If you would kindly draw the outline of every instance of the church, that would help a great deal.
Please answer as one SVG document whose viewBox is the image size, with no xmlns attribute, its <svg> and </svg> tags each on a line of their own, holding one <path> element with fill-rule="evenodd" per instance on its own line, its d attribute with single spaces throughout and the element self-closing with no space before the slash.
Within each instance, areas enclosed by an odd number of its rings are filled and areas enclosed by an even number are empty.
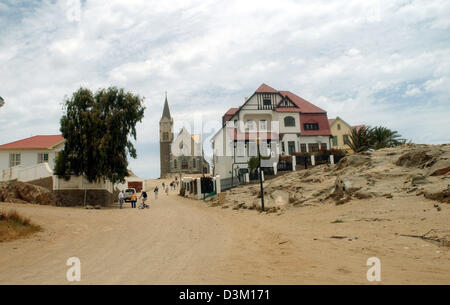
<svg viewBox="0 0 450 305">
<path fill-rule="evenodd" d="M 160 177 L 163 178 L 169 177 L 178 174 L 196 174 L 209 173 L 209 164 L 204 158 L 201 135 L 191 134 L 187 129 L 183 127 L 178 134 L 176 138 L 174 138 L 173 127 L 173 118 L 171 117 L 167 98 L 167 94 L 166 94 L 162 116 L 160 120 Z"/>
</svg>

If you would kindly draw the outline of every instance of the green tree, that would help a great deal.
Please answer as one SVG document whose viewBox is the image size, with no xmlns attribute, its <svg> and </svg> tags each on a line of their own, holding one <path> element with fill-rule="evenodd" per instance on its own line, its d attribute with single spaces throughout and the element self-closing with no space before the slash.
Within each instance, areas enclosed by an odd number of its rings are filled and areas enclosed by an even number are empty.
<svg viewBox="0 0 450 305">
<path fill-rule="evenodd" d="M 377 126 L 372 129 L 371 133 L 372 141 L 372 148 L 374 149 L 378 149 L 397 146 L 402 144 L 405 143 L 405 139 L 401 139 L 401 135 L 398 134 L 397 131 L 393 131 L 385 127 L 381 126 Z"/>
<path fill-rule="evenodd" d="M 55 166 L 55 174 L 67 178 L 71 175 L 85 175 L 89 181 L 98 181 L 102 179 L 109 179 L 112 183 L 123 182 L 128 173 L 128 167 L 127 154 L 134 158 L 137 157 L 136 150 L 131 142 L 130 137 L 136 140 L 136 124 L 142 121 L 144 114 L 143 98 L 115 87 L 111 87 L 107 89 L 100 89 L 94 94 L 89 89 L 81 88 L 73 93 L 72 97 L 64 99 L 64 114 L 60 121 L 61 125 L 60 130 L 66 141 L 64 148 L 58 155 Z"/>
<path fill-rule="evenodd" d="M 385 127 L 381 126 L 372 127 L 362 127 L 357 130 L 353 128 L 349 136 L 350 141 L 348 144 L 351 149 L 357 153 L 371 149 L 378 149 L 397 146 L 405 143 L 407 141 L 401 138 L 397 131 L 393 131 Z"/>
<path fill-rule="evenodd" d="M 350 140 L 348 144 L 351 149 L 356 153 L 360 152 L 365 151 L 372 147 L 372 128 L 364 126 L 358 129 L 354 128 L 353 127 L 350 134 L 349 135 L 349 140 Z"/>
</svg>

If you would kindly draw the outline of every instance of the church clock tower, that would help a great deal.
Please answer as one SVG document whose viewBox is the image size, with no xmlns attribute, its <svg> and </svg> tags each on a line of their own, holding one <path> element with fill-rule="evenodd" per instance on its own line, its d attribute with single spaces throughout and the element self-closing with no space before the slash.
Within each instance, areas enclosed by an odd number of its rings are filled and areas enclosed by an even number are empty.
<svg viewBox="0 0 450 305">
<path fill-rule="evenodd" d="M 173 120 L 171 117 L 167 97 L 167 92 L 166 94 L 165 101 L 162 116 L 160 120 L 160 165 L 161 175 L 160 173 L 161 178 L 165 177 L 170 171 L 171 146 L 173 139 Z"/>
</svg>

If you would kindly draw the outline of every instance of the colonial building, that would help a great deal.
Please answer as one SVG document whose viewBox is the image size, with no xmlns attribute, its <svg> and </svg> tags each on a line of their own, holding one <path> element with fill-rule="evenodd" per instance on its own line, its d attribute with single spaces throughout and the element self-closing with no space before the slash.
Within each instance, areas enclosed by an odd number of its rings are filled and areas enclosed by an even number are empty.
<svg viewBox="0 0 450 305">
<path fill-rule="evenodd" d="M 339 117 L 334 118 L 336 119 L 329 119 L 329 123 L 332 136 L 331 145 L 332 148 L 344 150 L 351 153 L 353 152 L 348 144 L 350 140 L 349 136 L 353 128 L 358 129 L 365 125 L 352 126 Z"/>
<path fill-rule="evenodd" d="M 30 167 L 42 163 L 47 163 L 52 171 L 54 169 L 56 154 L 63 149 L 65 140 L 61 135 L 38 135 L 1 145 L 0 146 L 0 170 L 4 170 L 10 168 L 18 166 L 23 167 Z"/>
<path fill-rule="evenodd" d="M 174 140 L 173 127 L 173 119 L 170 114 L 167 98 L 166 95 L 162 117 L 160 121 L 160 159 L 161 177 L 166 177 L 172 174 L 177 174 L 181 173 L 186 174 L 192 174 L 209 173 L 209 163 L 204 159 L 202 143 L 202 139 L 200 135 L 192 135 L 186 128 L 182 128 Z"/>
<path fill-rule="evenodd" d="M 265 162 L 268 166 L 272 166 L 272 162 L 277 161 L 279 155 L 291 155 L 297 152 L 315 152 L 321 149 L 329 149 L 331 134 L 326 111 L 312 104 L 304 99 L 289 91 L 279 91 L 263 83 L 240 107 L 229 109 L 222 118 L 222 127 L 212 139 L 214 154 L 214 174 L 219 174 L 223 178 L 231 177 L 236 169 L 246 168 L 249 160 L 252 156 L 256 156 L 257 148 L 257 140 L 261 141 L 260 150 L 262 156 L 271 156 L 270 161 Z"/>
</svg>

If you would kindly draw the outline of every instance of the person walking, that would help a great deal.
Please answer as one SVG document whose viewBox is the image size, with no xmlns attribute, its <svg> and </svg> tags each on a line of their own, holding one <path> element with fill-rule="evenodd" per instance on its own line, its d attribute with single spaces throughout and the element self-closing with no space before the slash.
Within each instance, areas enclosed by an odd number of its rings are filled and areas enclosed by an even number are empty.
<svg viewBox="0 0 450 305">
<path fill-rule="evenodd" d="M 159 192 L 158 186 L 155 186 L 154 191 L 155 197 L 155 201 L 158 197 L 158 190 Z"/>
<path fill-rule="evenodd" d="M 124 200 L 124 191 L 122 190 L 123 191 L 119 192 L 118 198 L 119 198 L 120 209 L 122 209 Z"/>
<path fill-rule="evenodd" d="M 167 197 L 169 194 L 169 188 L 167 185 L 165 190 Z"/>
<path fill-rule="evenodd" d="M 143 191 L 141 194 L 140 198 L 142 198 L 142 202 L 145 208 L 145 203 L 147 199 L 147 195 L 146 191 Z"/>
<path fill-rule="evenodd" d="M 136 193 L 133 192 L 130 199 L 132 207 L 132 208 L 136 208 L 136 205 L 137 197 Z"/>
</svg>

